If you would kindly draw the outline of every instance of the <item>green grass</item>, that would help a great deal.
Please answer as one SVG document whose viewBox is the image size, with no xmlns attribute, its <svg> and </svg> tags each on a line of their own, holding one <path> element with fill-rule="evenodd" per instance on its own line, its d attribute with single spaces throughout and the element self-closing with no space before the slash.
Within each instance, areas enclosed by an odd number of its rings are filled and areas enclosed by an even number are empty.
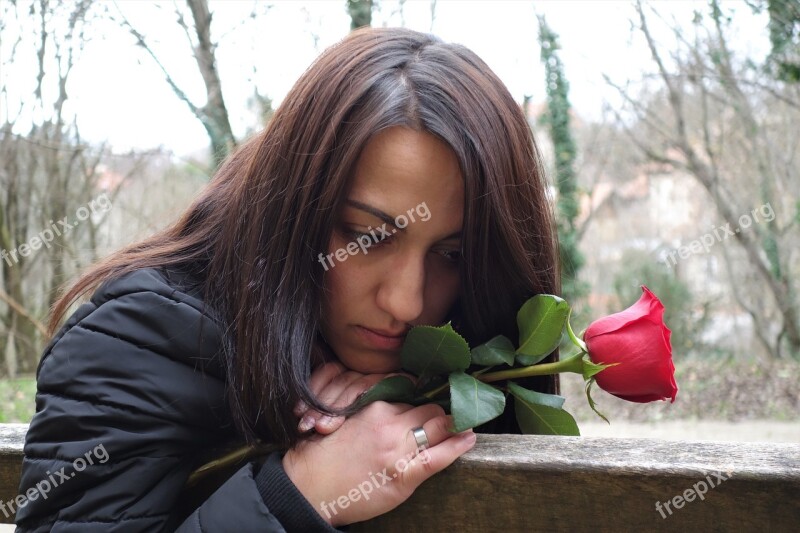
<svg viewBox="0 0 800 533">
<path fill-rule="evenodd" d="M 36 379 L 32 377 L 20 377 L 22 378 L 0 380 L 0 423 L 29 423 L 36 409 L 35 408 Z"/>
</svg>

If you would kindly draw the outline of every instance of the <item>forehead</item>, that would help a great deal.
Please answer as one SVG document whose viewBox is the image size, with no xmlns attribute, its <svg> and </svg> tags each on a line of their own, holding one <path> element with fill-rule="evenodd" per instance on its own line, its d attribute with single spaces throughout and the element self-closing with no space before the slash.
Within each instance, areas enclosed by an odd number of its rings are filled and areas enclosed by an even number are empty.
<svg viewBox="0 0 800 533">
<path fill-rule="evenodd" d="M 404 209 L 413 207 L 421 202 L 433 203 L 441 209 L 450 210 L 463 207 L 463 179 L 456 155 L 446 143 L 431 134 L 404 127 L 391 127 L 375 135 L 365 147 L 357 163 L 349 195 L 365 203 L 378 202 Z"/>
</svg>

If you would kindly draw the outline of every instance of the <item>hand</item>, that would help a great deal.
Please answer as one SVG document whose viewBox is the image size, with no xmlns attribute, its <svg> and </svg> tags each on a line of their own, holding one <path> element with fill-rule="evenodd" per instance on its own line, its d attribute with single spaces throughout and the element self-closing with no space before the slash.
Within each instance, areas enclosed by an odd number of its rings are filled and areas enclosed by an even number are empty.
<svg viewBox="0 0 800 533">
<path fill-rule="evenodd" d="M 351 404 L 361 394 L 386 377 L 400 374 L 401 373 L 378 374 L 362 374 L 348 369 L 338 361 L 327 362 L 315 369 L 312 373 L 309 385 L 312 391 L 325 405 L 335 408 L 342 408 Z M 306 432 L 312 429 L 321 434 L 330 434 L 337 430 L 345 420 L 344 416 L 334 416 L 324 415 L 315 410 L 311 409 L 303 402 L 299 402 L 295 407 L 293 412 L 300 418 L 298 429 L 302 432 Z M 402 374 L 414 380 L 413 376 L 406 374 Z"/>
<path fill-rule="evenodd" d="M 451 419 L 438 404 L 428 404 L 416 407 L 405 404 L 376 401 L 343 422 L 338 431 L 328 435 L 314 435 L 302 441 L 283 456 L 283 466 L 288 476 L 320 515 L 335 527 L 369 519 L 389 511 L 405 501 L 422 482 L 448 466 L 458 457 L 473 447 L 476 435 L 470 430 L 456 434 L 450 432 Z M 417 445 L 411 429 L 422 426 L 429 440 L 429 447 L 417 455 Z"/>
</svg>

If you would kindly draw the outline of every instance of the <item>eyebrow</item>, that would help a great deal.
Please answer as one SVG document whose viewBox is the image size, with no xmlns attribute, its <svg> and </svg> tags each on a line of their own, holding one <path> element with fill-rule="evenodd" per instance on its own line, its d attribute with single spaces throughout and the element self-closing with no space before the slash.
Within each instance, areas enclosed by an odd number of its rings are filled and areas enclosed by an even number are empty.
<svg viewBox="0 0 800 533">
<path fill-rule="evenodd" d="M 395 224 L 395 217 L 393 217 L 381 210 L 374 207 L 355 200 L 348 199 L 344 202 L 350 206 L 368 213 L 374 216 L 387 224 L 392 226 L 401 231 L 405 231 L 406 228 L 398 228 Z M 459 230 L 439 240 L 447 240 L 461 237 L 462 231 Z"/>
</svg>

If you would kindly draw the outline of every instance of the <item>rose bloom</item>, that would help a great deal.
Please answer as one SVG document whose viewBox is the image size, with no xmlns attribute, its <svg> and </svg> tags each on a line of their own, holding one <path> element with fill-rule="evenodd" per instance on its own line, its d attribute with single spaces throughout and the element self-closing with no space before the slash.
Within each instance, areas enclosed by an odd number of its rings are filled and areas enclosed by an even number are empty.
<svg viewBox="0 0 800 533">
<path fill-rule="evenodd" d="M 648 288 L 642 285 L 643 294 L 635 304 L 623 311 L 594 321 L 587 329 L 584 336 L 590 359 L 595 363 L 616 364 L 596 374 L 596 382 L 604 390 L 625 400 L 642 403 L 669 399 L 674 402 L 678 389 L 674 377 L 674 369 L 670 339 L 671 332 L 663 322 L 664 306 Z"/>
</svg>

